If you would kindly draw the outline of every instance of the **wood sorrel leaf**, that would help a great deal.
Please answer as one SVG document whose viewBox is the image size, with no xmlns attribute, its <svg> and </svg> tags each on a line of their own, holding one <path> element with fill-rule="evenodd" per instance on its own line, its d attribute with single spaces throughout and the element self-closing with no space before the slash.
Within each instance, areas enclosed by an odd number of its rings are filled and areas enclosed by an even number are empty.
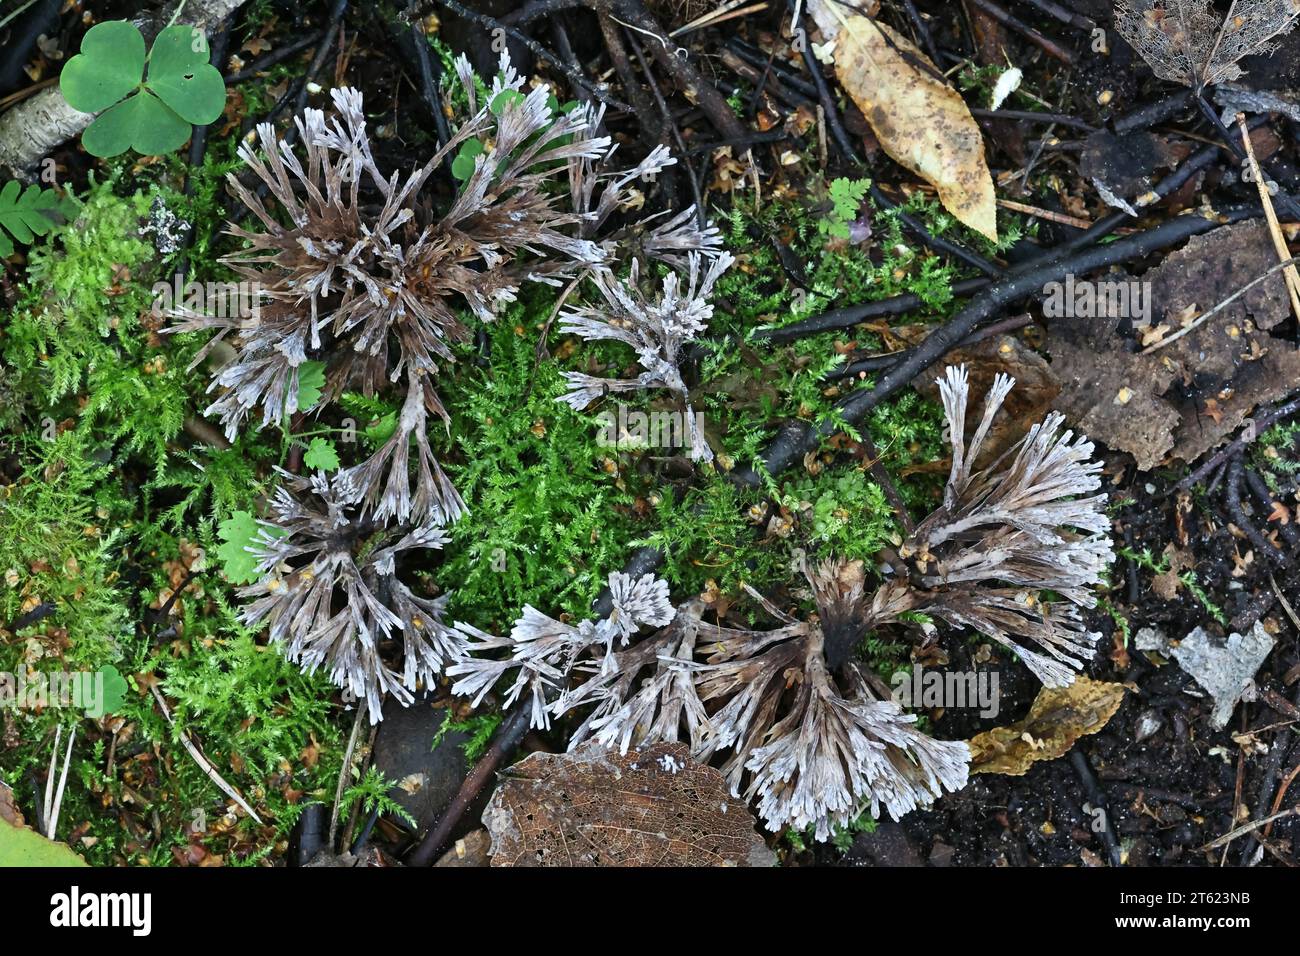
<svg viewBox="0 0 1300 956">
<path fill-rule="evenodd" d="M 165 105 L 149 91 L 141 91 L 100 114 L 84 133 L 82 141 L 88 153 L 101 157 L 115 156 L 132 148 L 141 154 L 159 155 L 178 149 L 191 136 L 192 126 Z"/>
<path fill-rule="evenodd" d="M 84 112 L 99 112 L 119 102 L 140 84 L 145 62 L 145 43 L 140 31 L 131 23 L 123 21 L 109 21 L 94 25 L 83 38 L 80 53 L 70 59 L 60 75 L 60 88 L 69 106 Z"/>
<path fill-rule="evenodd" d="M 226 99 L 225 84 L 220 72 L 209 63 L 209 49 L 203 32 L 195 27 L 176 25 L 163 30 L 156 39 L 150 52 L 147 88 L 152 91 L 181 118 L 192 124 L 205 125 L 214 121 L 221 115 Z"/>
</svg>

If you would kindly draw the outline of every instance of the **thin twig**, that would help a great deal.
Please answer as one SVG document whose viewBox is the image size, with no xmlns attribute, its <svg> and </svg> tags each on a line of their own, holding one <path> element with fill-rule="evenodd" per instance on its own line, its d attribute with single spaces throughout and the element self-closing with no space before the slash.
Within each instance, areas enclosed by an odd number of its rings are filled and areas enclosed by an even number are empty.
<svg viewBox="0 0 1300 956">
<path fill-rule="evenodd" d="M 1141 354 L 1148 354 L 1166 346 L 1195 330 L 1251 289 L 1283 269 L 1294 267 L 1293 263 L 1300 262 L 1300 257 L 1292 257 L 1275 265 L 1240 288 L 1206 312 L 1200 315 L 1188 325 L 1177 332 L 1143 349 Z"/>
<path fill-rule="evenodd" d="M 1226 845 L 1241 836 L 1249 834 L 1262 827 L 1287 816 L 1300 815 L 1300 807 L 1295 807 L 1269 816 L 1263 819 L 1254 821 L 1239 827 L 1210 842 L 1199 848 L 1198 852 L 1202 852 Z"/>
<path fill-rule="evenodd" d="M 202 753 L 183 728 L 177 727 L 164 697 L 152 682 L 149 687 L 166 720 L 179 736 L 182 744 L 208 778 L 225 794 L 229 797 L 256 822 L 260 825 L 264 823 L 256 812 L 238 792 L 228 783 L 222 777 Z"/>
<path fill-rule="evenodd" d="M 335 843 L 341 803 L 349 771 L 351 767 L 361 728 L 366 719 L 366 708 L 358 706 L 346 749 L 337 784 L 334 802 L 332 807 L 328 833 L 328 844 L 333 850 Z"/>
<path fill-rule="evenodd" d="M 1249 166 L 1254 178 L 1264 211 L 1272 241 L 1279 259 L 1283 264 L 1288 292 L 1294 315 L 1300 322 L 1300 275 L 1297 271 L 1283 235 L 1273 206 L 1270 191 L 1255 154 L 1253 146 L 1247 127 L 1244 113 L 1238 113 L 1236 118 L 1240 126 L 1243 144 Z"/>
<path fill-rule="evenodd" d="M 75 723 L 70 730 L 64 761 L 57 788 L 54 797 L 52 808 L 47 817 L 47 838 L 55 841 L 62 801 L 67 781 L 71 755 L 77 731 Z M 56 740 L 55 758 L 57 759 L 57 738 Z"/>
</svg>

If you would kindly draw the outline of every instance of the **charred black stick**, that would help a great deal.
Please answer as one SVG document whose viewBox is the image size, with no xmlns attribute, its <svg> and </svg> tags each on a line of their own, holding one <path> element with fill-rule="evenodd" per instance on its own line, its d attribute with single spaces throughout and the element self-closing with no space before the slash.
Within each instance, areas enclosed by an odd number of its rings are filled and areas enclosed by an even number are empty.
<svg viewBox="0 0 1300 956">
<path fill-rule="evenodd" d="M 1070 11 L 1050 0 L 1020 0 L 1045 14 L 1054 18 L 1061 22 L 1085 31 L 1091 31 L 1097 27 L 1096 22 L 1085 16 Z"/>
<path fill-rule="evenodd" d="M 801 54 L 805 65 L 812 77 L 823 115 L 823 120 L 830 129 L 834 143 L 848 161 L 859 166 L 863 165 L 861 158 L 856 153 L 839 117 L 839 112 L 819 64 L 813 54 L 811 42 L 805 40 L 802 44 Z M 806 24 L 807 13 L 801 9 L 800 28 L 807 38 Z"/>
<path fill-rule="evenodd" d="M 1102 811 L 1100 835 L 1111 866 L 1118 867 L 1123 864 L 1122 851 L 1114 832 L 1114 826 L 1106 796 L 1081 748 L 1076 745 L 1070 753 L 1071 764 L 1084 787 L 1090 806 Z"/>
<path fill-rule="evenodd" d="M 907 356 L 910 350 L 902 350 L 888 355 L 871 356 L 833 370 L 823 377 L 823 381 L 828 383 L 890 367 Z M 1016 330 L 1032 323 L 1033 319 L 1028 314 L 1005 320 L 973 332 L 956 344 L 958 348 L 968 347 L 993 336 Z"/>
<path fill-rule="evenodd" d="M 976 108 L 971 108 L 970 112 L 975 118 L 1001 119 L 1056 124 L 1082 130 L 1089 133 L 1097 131 L 1097 127 L 1081 119 L 1065 114 L 1051 113 L 1022 110 L 1001 109 L 995 110 Z"/>
<path fill-rule="evenodd" d="M 411 24 L 410 31 L 419 77 L 421 95 L 434 123 L 437 146 L 441 150 L 450 140 L 452 135 L 448 121 L 443 109 L 441 93 L 442 72 L 440 63 L 436 66 L 430 54 L 428 38 L 421 23 L 416 22 Z M 449 169 L 452 159 L 448 156 L 443 164 Z"/>
<path fill-rule="evenodd" d="M 1271 510 L 1282 504 L 1272 493 L 1264 481 L 1255 470 L 1243 465 L 1243 474 L 1247 487 L 1260 505 Z M 1300 551 L 1300 532 L 1295 525 L 1289 521 L 1284 521 L 1278 524 L 1278 532 L 1281 536 L 1294 551 Z"/>
<path fill-rule="evenodd" d="M 937 66 L 940 61 L 939 53 L 928 27 L 912 0 L 903 0 L 904 8 L 916 31 L 921 46 L 930 58 L 932 63 Z"/>
<path fill-rule="evenodd" d="M 4 628 L 12 633 L 36 623 L 54 614 L 57 610 L 57 605 L 50 602 L 42 602 L 35 607 L 15 618 Z"/>
<path fill-rule="evenodd" d="M 504 25 L 516 27 L 523 27 L 538 19 L 556 13 L 586 5 L 584 0 L 532 0 L 519 8 L 501 17 L 500 22 Z"/>
<path fill-rule="evenodd" d="M 949 255 L 995 279 L 1002 277 L 1003 270 L 982 256 L 948 240 L 935 236 L 928 231 L 923 224 L 902 210 L 899 205 L 888 198 L 873 181 L 870 187 L 870 195 L 877 204 L 896 213 L 901 223 L 924 244 L 935 251 Z"/>
<path fill-rule="evenodd" d="M 808 97 L 783 78 L 775 73 L 760 73 L 760 69 L 740 57 L 733 49 L 725 48 L 720 55 L 720 63 L 754 85 L 755 102 L 763 91 L 773 100 L 790 109 L 797 109 L 802 106 L 812 108 L 816 108 L 815 91 Z M 728 93 L 741 94 L 739 87 L 735 87 Z"/>
<path fill-rule="evenodd" d="M 1229 462 L 1225 489 L 1223 498 L 1225 509 L 1233 523 L 1243 532 L 1258 552 L 1261 559 L 1266 559 L 1275 564 L 1285 563 L 1285 555 L 1264 537 L 1245 513 L 1241 501 L 1241 488 L 1243 477 L 1243 467 L 1240 459 L 1236 458 Z"/>
<path fill-rule="evenodd" d="M 1020 34 L 1042 49 L 1049 55 L 1068 65 L 1073 65 L 1075 58 L 1073 54 L 1062 47 L 1055 41 L 1044 35 L 1007 11 L 988 0 L 969 0 L 970 3 L 1004 25 Z"/>
<path fill-rule="evenodd" d="M 1300 412 L 1300 396 L 1268 410 L 1260 415 L 1256 415 L 1239 436 L 1221 449 L 1176 484 L 1171 491 L 1175 492 L 1188 489 L 1205 478 L 1216 468 L 1231 458 L 1237 455 L 1261 433 L 1279 420 Z"/>
<path fill-rule="evenodd" d="M 295 102 L 295 113 L 300 114 L 305 108 L 310 91 L 309 87 L 324 66 L 325 59 L 333 48 L 342 26 L 342 20 L 348 6 L 348 0 L 335 0 L 323 40 L 318 46 L 306 74 L 301 83 Z M 292 143 L 296 132 L 296 126 L 288 131 L 285 138 L 287 142 Z"/>
<path fill-rule="evenodd" d="M 725 44 L 727 49 L 741 60 L 753 67 L 769 67 L 776 78 L 791 89 L 797 91 L 810 98 L 816 98 L 818 94 L 816 86 L 782 63 L 773 60 L 769 65 L 767 57 L 742 40 L 730 37 Z"/>
<path fill-rule="evenodd" d="M 911 293 L 905 293 L 883 300 L 835 309 L 784 327 L 757 330 L 751 338 L 757 342 L 783 343 L 823 332 L 850 328 L 872 318 L 902 314 L 924 306 L 924 301 L 918 296 Z M 990 279 L 974 278 L 953 283 L 952 290 L 954 296 L 963 296 L 988 288 L 991 284 Z"/>
<path fill-rule="evenodd" d="M 1215 228 L 1261 215 L 1258 205 L 1251 204 L 1229 208 L 1211 220 L 1199 215 L 1183 215 L 1146 231 L 1076 255 L 1061 256 L 1014 275 L 980 293 L 946 325 L 934 332 L 904 359 L 881 375 L 873 388 L 859 390 L 836 403 L 839 414 L 851 424 L 858 424 L 871 410 L 935 362 L 976 327 L 1008 305 L 1040 292 L 1046 283 L 1059 280 L 1069 273 L 1083 273 L 1139 258 Z M 762 458 L 762 468 L 769 474 L 778 473 L 814 449 L 837 429 L 830 419 L 812 423 L 795 420 L 784 424 Z M 743 467 L 729 476 L 738 483 L 753 488 L 762 484 L 759 471 Z"/>
<path fill-rule="evenodd" d="M 1181 89 L 1175 93 L 1149 104 L 1143 106 L 1134 111 L 1116 119 L 1110 125 L 1116 133 L 1121 133 L 1148 128 L 1156 123 L 1162 122 L 1182 112 L 1190 105 L 1193 93 L 1187 89 Z"/>
</svg>

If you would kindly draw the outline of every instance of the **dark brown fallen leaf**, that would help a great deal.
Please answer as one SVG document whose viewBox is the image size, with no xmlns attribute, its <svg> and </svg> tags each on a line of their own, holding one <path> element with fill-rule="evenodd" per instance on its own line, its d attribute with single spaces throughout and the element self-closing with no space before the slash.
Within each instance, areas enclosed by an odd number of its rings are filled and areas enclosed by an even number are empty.
<svg viewBox="0 0 1300 956">
<path fill-rule="evenodd" d="M 1168 566 L 1165 572 L 1155 575 L 1152 582 L 1152 590 L 1164 601 L 1173 600 L 1182 584 L 1181 573 L 1193 569 L 1195 565 L 1195 556 L 1191 551 L 1178 548 L 1171 542 L 1163 551 L 1163 558 Z"/>
<path fill-rule="evenodd" d="M 1148 354 L 1137 353 L 1133 341 L 1118 333 L 1119 317 L 1057 319 L 1052 322 L 1047 346 L 1061 390 L 1055 404 L 1079 430 L 1115 449 L 1132 454 L 1141 470 L 1149 470 L 1170 457 L 1192 462 L 1234 433 L 1257 406 L 1275 401 L 1290 391 L 1300 376 L 1300 350 L 1267 332 L 1289 315 L 1284 280 L 1280 274 L 1263 282 L 1186 335 Z M 1171 334 L 1247 285 L 1277 263 L 1266 226 L 1252 222 L 1223 227 L 1197 237 L 1141 278 L 1150 284 L 1151 324 Z"/>
<path fill-rule="evenodd" d="M 1099 130 L 1086 137 L 1080 157 L 1080 173 L 1089 181 L 1102 184 L 1106 190 L 1118 199 L 1132 201 L 1151 189 L 1158 170 L 1172 168 L 1181 157 L 1171 146 L 1167 138 L 1147 131 L 1136 131 L 1118 134 L 1105 130 Z"/>
<path fill-rule="evenodd" d="M 977 735 L 969 741 L 972 755 L 971 773 L 998 773 L 1015 776 L 1024 775 L 1035 762 L 1055 759 L 1067 753 L 1079 737 L 1100 732 L 1122 703 L 1125 688 L 1123 684 L 1098 682 L 1079 675 L 1070 686 L 1063 688 L 1043 688 L 1024 719 L 1008 726 L 995 728 Z"/>
<path fill-rule="evenodd" d="M 534 753 L 512 767 L 490 801 L 482 819 L 492 838 L 492 866 L 732 866 L 771 865 L 774 858 L 756 831 L 747 803 L 731 795 L 720 772 L 690 760 L 687 746 L 680 744 L 658 744 L 621 755 L 590 746 L 568 754 Z"/>
</svg>

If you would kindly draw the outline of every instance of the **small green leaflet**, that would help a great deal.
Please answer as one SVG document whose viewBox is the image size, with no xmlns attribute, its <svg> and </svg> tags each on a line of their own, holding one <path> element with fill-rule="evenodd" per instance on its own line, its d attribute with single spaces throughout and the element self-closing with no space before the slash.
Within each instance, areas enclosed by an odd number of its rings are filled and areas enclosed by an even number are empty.
<svg viewBox="0 0 1300 956">
<path fill-rule="evenodd" d="M 845 178 L 837 178 L 830 183 L 829 192 L 832 208 L 829 221 L 818 222 L 822 232 L 837 238 L 848 239 L 849 233 L 848 224 L 857 218 L 859 208 L 870 187 L 870 180 L 853 180 Z"/>
<path fill-rule="evenodd" d="M 397 412 L 393 411 L 386 414 L 369 425 L 363 433 L 367 440 L 377 445 L 386 442 L 395 432 L 397 425 Z"/>
<path fill-rule="evenodd" d="M 100 668 L 99 673 L 103 678 L 102 696 L 99 702 L 100 714 L 87 714 L 94 717 L 118 713 L 125 700 L 125 696 L 128 686 L 126 681 L 114 666 L 110 664 Z"/>
<path fill-rule="evenodd" d="M 468 180 L 475 170 L 475 158 L 484 153 L 485 147 L 481 140 L 471 138 L 462 144 L 452 164 L 452 173 L 460 181 Z"/>
<path fill-rule="evenodd" d="M 319 403 L 325 383 L 325 363 L 318 361 L 309 360 L 302 363 L 299 368 L 298 375 L 297 407 L 299 411 L 308 411 Z"/>
<path fill-rule="evenodd" d="M 249 584 L 258 581 L 257 558 L 245 549 L 254 543 L 262 526 L 249 512 L 237 511 L 219 525 L 217 534 L 223 542 L 216 551 L 227 578 L 234 584 Z M 276 536 L 283 536 L 283 532 L 267 527 L 267 531 Z"/>
<path fill-rule="evenodd" d="M 368 422 L 367 426 L 362 433 L 366 440 L 373 445 L 383 444 L 391 436 L 397 427 L 397 411 L 386 403 L 374 397 L 367 397 L 357 392 L 344 392 L 340 398 L 340 402 L 349 413 Z"/>
<path fill-rule="evenodd" d="M 13 242 L 25 245 L 31 244 L 36 236 L 45 236 L 56 223 L 55 217 L 70 218 L 75 205 L 72 201 L 63 199 L 53 190 L 43 190 L 37 185 L 31 185 L 24 190 L 18 182 L 11 180 L 0 189 L 0 235 L 0 258 L 11 256 L 15 251 Z"/>
<path fill-rule="evenodd" d="M 510 89 L 504 89 L 494 97 L 489 106 L 490 112 L 499 119 L 509 106 L 524 102 L 525 96 L 518 91 Z"/>
<path fill-rule="evenodd" d="M 321 437 L 317 437 L 312 439 L 304 456 L 303 461 L 305 465 L 313 470 L 332 471 L 339 467 L 340 461 L 334 445 L 329 441 Z"/>
</svg>

